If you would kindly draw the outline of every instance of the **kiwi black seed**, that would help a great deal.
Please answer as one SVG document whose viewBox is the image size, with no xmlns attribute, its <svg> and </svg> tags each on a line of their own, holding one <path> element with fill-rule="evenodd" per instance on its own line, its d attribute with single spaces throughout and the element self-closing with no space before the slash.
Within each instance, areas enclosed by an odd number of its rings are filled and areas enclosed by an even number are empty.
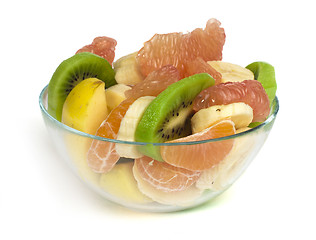
<svg viewBox="0 0 316 240">
<path fill-rule="evenodd" d="M 164 161 L 161 157 L 159 147 L 151 143 L 160 143 L 165 142 L 186 136 L 191 134 L 190 118 L 192 117 L 192 103 L 195 97 L 204 89 L 214 85 L 215 81 L 208 73 L 201 73 L 183 79 L 169 86 L 151 102 L 145 111 L 136 129 L 135 138 L 137 142 L 145 142 L 150 144 L 139 146 L 139 151 L 145 155 L 159 161 Z"/>
<path fill-rule="evenodd" d="M 80 82 L 85 79 L 90 78 L 96 78 L 101 80 L 105 83 L 105 87 L 107 88 L 117 83 L 116 82 L 114 76 L 114 71 L 111 65 L 103 58 L 94 54 L 87 52 L 82 52 L 75 55 L 69 58 L 64 61 L 58 66 L 51 79 L 48 86 L 48 111 L 51 116 L 55 118 L 59 121 L 61 121 L 61 117 L 63 105 L 66 98 L 72 89 Z"/>
<path fill-rule="evenodd" d="M 167 116 L 161 127 L 157 132 L 159 139 L 160 137 L 163 141 L 163 142 L 175 139 L 189 135 L 192 134 L 190 121 L 188 121 L 192 116 L 192 101 L 190 101 L 186 104 L 182 104 L 176 109 L 169 113 L 169 116 Z"/>
</svg>

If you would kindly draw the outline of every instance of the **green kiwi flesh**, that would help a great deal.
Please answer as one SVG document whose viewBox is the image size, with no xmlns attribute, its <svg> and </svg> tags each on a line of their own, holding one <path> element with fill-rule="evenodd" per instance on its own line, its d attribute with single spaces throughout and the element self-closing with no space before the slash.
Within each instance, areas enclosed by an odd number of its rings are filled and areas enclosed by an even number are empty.
<svg viewBox="0 0 316 240">
<path fill-rule="evenodd" d="M 138 142 L 155 143 L 160 143 L 183 137 L 191 134 L 190 118 L 192 115 L 192 103 L 195 97 L 204 89 L 214 85 L 215 81 L 208 73 L 201 73 L 183 79 L 169 86 L 151 102 L 145 111 L 136 129 L 135 136 L 135 140 Z M 163 161 L 160 154 L 159 146 L 155 146 L 151 143 L 146 145 L 139 146 L 139 151 L 145 155 L 159 161 Z"/>
<path fill-rule="evenodd" d="M 80 82 L 85 79 L 93 77 L 93 78 L 97 78 L 105 82 L 105 87 L 107 88 L 117 83 L 116 82 L 114 76 L 115 74 L 113 69 L 109 62 L 103 58 L 92 53 L 86 52 L 75 54 L 75 55 L 65 60 L 58 66 L 53 75 L 49 83 L 48 88 L 48 113 L 53 117 L 59 121 L 61 121 L 61 117 L 63 105 L 70 91 Z"/>
<path fill-rule="evenodd" d="M 245 67 L 253 72 L 256 80 L 257 80 L 261 83 L 267 94 L 271 105 L 275 97 L 276 92 L 277 88 L 277 85 L 275 77 L 275 71 L 273 66 L 268 63 L 264 62 L 254 62 Z"/>
</svg>

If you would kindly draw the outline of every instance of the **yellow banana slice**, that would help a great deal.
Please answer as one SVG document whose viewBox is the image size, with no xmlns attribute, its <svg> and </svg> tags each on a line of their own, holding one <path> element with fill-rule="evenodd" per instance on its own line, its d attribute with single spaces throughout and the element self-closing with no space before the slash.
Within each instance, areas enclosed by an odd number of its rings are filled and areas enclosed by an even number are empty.
<svg viewBox="0 0 316 240">
<path fill-rule="evenodd" d="M 108 114 L 106 97 L 105 96 L 105 86 L 104 82 L 95 78 L 90 78 L 82 81 L 71 90 L 63 106 L 62 115 L 62 122 L 67 125 L 73 128 L 89 134 L 95 134 L 97 129 Z M 87 166 L 86 155 L 91 144 L 92 139 L 82 136 L 74 134 L 70 132 L 65 132 L 65 143 L 67 146 L 68 155 L 71 161 L 71 163 L 76 169 L 79 175 L 86 181 L 93 183 L 97 183 L 100 175 L 95 173 Z"/>
<path fill-rule="evenodd" d="M 221 81 L 222 83 L 229 82 L 240 82 L 244 80 L 254 80 L 254 76 L 253 72 L 248 69 L 245 68 L 238 65 L 226 62 L 218 61 L 208 61 L 207 63 L 211 65 L 215 70 L 221 73 L 222 77 Z"/>
<path fill-rule="evenodd" d="M 231 119 L 234 123 L 236 129 L 246 127 L 252 122 L 253 116 L 253 109 L 248 105 L 242 102 L 234 103 L 224 105 L 215 105 L 208 108 L 202 109 L 195 113 L 191 120 L 192 132 L 195 133 L 200 132 L 205 129 L 217 122 L 224 119 Z"/>
<path fill-rule="evenodd" d="M 86 133 L 91 134 L 95 134 L 97 129 L 108 114 L 106 97 L 105 96 L 105 83 L 98 79 L 94 78 L 90 78 L 82 81 L 71 90 L 66 99 L 63 106 L 62 115 L 62 122 L 67 125 L 71 127 Z"/>
<path fill-rule="evenodd" d="M 138 68 L 138 65 L 136 60 L 137 52 L 130 54 L 123 57 L 119 59 L 115 62 L 113 63 L 115 74 L 115 79 L 117 83 L 122 83 L 128 85 L 134 85 L 137 83 L 142 81 L 143 77 Z"/>
<path fill-rule="evenodd" d="M 151 96 L 145 96 L 141 97 L 134 101 L 128 109 L 121 122 L 119 130 L 117 136 L 117 140 L 128 141 L 135 142 L 135 131 L 138 124 L 143 114 L 147 107 L 155 97 Z M 137 149 L 137 145 L 116 143 L 115 148 L 116 146 L 116 151 L 121 157 L 132 158 L 139 158 L 143 156 Z"/>
<path fill-rule="evenodd" d="M 100 178 L 99 185 L 103 190 L 115 197 L 119 199 L 127 202 L 142 203 L 152 202 L 152 200 L 140 192 L 138 188 L 137 183 L 133 175 L 132 169 L 133 167 L 133 162 L 126 162 L 124 163 L 120 163 L 116 164 L 114 168 L 110 172 L 102 174 Z"/>
<path fill-rule="evenodd" d="M 126 91 L 130 89 L 131 89 L 131 87 L 124 84 L 118 84 L 114 85 L 105 90 L 106 99 L 108 107 L 109 112 L 119 105 L 122 101 L 126 99 L 125 92 Z"/>
</svg>

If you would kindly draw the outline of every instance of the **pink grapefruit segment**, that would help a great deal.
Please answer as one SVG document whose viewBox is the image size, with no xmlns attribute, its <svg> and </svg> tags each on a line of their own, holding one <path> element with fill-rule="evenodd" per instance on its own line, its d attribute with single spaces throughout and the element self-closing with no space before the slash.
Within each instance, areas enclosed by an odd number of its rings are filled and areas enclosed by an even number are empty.
<svg viewBox="0 0 316 240">
<path fill-rule="evenodd" d="M 127 98 L 132 97 L 137 98 L 143 96 L 156 96 L 158 95 L 170 85 L 176 82 L 181 79 L 179 71 L 174 66 L 170 65 L 168 65 L 161 67 L 161 68 L 150 73 L 143 81 L 138 83 L 132 87 L 132 89 L 125 91 L 125 95 Z"/>
<path fill-rule="evenodd" d="M 96 37 L 91 44 L 85 46 L 78 50 L 76 53 L 85 52 L 90 52 L 102 57 L 105 59 L 112 65 L 113 62 L 115 57 L 115 48 L 117 44 L 116 40 L 108 37 Z"/>
<path fill-rule="evenodd" d="M 255 80 L 245 80 L 241 82 L 228 82 L 213 86 L 208 88 L 204 90 L 196 97 L 194 101 L 193 106 L 194 111 L 197 111 L 203 108 L 207 108 L 214 105 L 223 105 L 238 102 L 243 102 L 249 105 L 253 110 L 253 122 L 260 122 L 265 120 L 269 114 L 270 110 L 269 103 L 269 99 L 267 94 L 262 85 L 259 81 Z"/>
<path fill-rule="evenodd" d="M 116 152 L 115 147 L 115 143 L 107 141 L 93 140 L 90 148 L 87 155 L 88 166 L 94 171 L 100 173 L 105 173 L 110 171 L 118 161 L 120 157 Z M 102 137 L 112 139 L 116 139 L 119 129 L 121 121 L 129 107 L 134 101 L 134 99 L 130 98 L 125 100 L 110 112 L 110 113 L 105 120 L 97 130 L 96 135 Z"/>
<path fill-rule="evenodd" d="M 199 57 L 194 60 L 185 63 L 186 71 L 186 77 L 189 76 L 200 73 L 207 73 L 211 75 L 214 79 L 215 81 L 215 85 L 221 83 L 222 76 L 221 73 L 217 72 L 212 66 L 202 59 L 202 58 Z"/>
<path fill-rule="evenodd" d="M 141 178 L 157 189 L 166 192 L 173 192 L 182 191 L 186 189 L 196 182 L 200 175 L 200 172 L 196 171 L 192 171 L 185 169 L 173 166 L 165 162 L 160 162 L 146 156 L 138 159 L 135 159 L 134 163 L 134 167 L 136 167 L 139 174 L 140 174 Z"/>
<path fill-rule="evenodd" d="M 222 52 L 225 41 L 225 34 L 224 29 L 220 27 L 220 22 L 215 19 L 209 19 L 205 29 L 198 28 L 187 34 L 180 33 L 158 34 L 154 35 L 149 41 L 145 42 L 143 47 L 139 50 L 137 58 L 141 73 L 146 76 L 153 71 L 165 65 L 174 65 L 180 72 L 183 78 L 186 74 L 185 63 L 193 60 L 200 56 L 204 61 L 217 60 L 222 60 Z"/>
</svg>

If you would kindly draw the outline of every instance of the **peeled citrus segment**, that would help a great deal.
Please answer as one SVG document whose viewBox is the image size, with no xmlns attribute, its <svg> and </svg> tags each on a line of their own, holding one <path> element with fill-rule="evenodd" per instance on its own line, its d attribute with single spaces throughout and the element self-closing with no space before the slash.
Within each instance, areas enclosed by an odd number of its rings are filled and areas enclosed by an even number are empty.
<svg viewBox="0 0 316 240">
<path fill-rule="evenodd" d="M 96 37 L 91 44 L 85 46 L 78 50 L 76 53 L 86 52 L 90 52 L 95 54 L 105 59 L 111 64 L 112 64 L 115 57 L 115 48 L 117 44 L 116 40 L 108 37 Z"/>
<path fill-rule="evenodd" d="M 181 206 L 187 206 L 193 204 L 196 199 L 202 194 L 203 190 L 199 189 L 195 185 L 191 185 L 191 186 L 182 191 L 172 192 L 166 192 L 158 189 L 153 186 L 142 178 L 136 165 L 134 165 L 133 169 L 133 173 L 136 180 L 137 181 L 139 190 L 145 195 L 157 202 L 163 204 Z"/>
<path fill-rule="evenodd" d="M 250 70 L 254 73 L 255 77 L 255 79 L 259 81 L 261 83 L 267 94 L 271 105 L 275 97 L 276 92 L 277 88 L 277 85 L 275 77 L 275 71 L 273 66 L 268 63 L 264 62 L 256 62 L 249 64 L 246 68 Z"/>
<path fill-rule="evenodd" d="M 232 149 L 234 141 L 233 139 L 229 139 L 225 140 L 196 144 L 186 144 L 174 146 L 161 146 L 160 150 L 161 156 L 163 160 L 171 165 L 195 171 L 203 170 L 208 169 L 212 167 L 224 159 Z M 170 141 L 167 141 L 167 143 L 182 143 L 195 141 L 199 141 L 223 137 L 228 136 L 235 134 L 235 128 L 234 123 L 230 120 L 223 120 L 200 132 L 185 137 Z"/>
<path fill-rule="evenodd" d="M 236 130 L 240 128 L 246 127 L 252 122 L 253 116 L 253 112 L 252 108 L 248 105 L 242 102 L 234 103 L 224 105 L 215 105 L 208 108 L 202 109 L 195 113 L 191 119 L 192 130 L 193 134 L 199 132 L 220 121 L 225 119 L 229 119 L 233 121 L 235 125 Z"/>
<path fill-rule="evenodd" d="M 260 122 L 265 120 L 269 114 L 270 110 L 269 103 L 269 99 L 267 94 L 262 85 L 259 81 L 255 80 L 245 80 L 241 82 L 228 82 L 219 84 L 206 89 L 201 92 L 195 99 L 193 104 L 193 108 L 195 111 L 215 105 L 224 105 L 236 102 L 243 102 L 249 105 L 253 110 L 253 122 Z"/>
<path fill-rule="evenodd" d="M 200 73 L 207 73 L 211 75 L 214 79 L 215 81 L 215 85 L 221 83 L 222 76 L 220 72 L 219 72 L 215 69 L 209 64 L 201 58 L 200 57 L 196 58 L 196 59 L 185 63 L 186 73 L 187 76 L 189 76 Z"/>
<path fill-rule="evenodd" d="M 107 141 L 103 141 L 94 139 L 88 152 L 87 157 L 88 165 L 96 172 L 101 173 L 105 173 L 111 170 L 119 159 L 120 157 L 115 150 L 115 143 Z M 117 108 L 113 109 L 105 120 L 101 125 L 95 134 L 98 136 L 111 139 L 116 139 L 119 130 L 120 124 L 122 119 L 129 107 L 134 101 L 134 99 L 125 99 Z"/>
<path fill-rule="evenodd" d="M 168 65 L 164 66 L 159 69 L 152 72 L 142 81 L 136 84 L 129 90 L 125 92 L 126 97 L 130 97 L 137 98 L 141 96 L 156 96 L 158 95 L 170 85 L 180 80 L 180 75 L 179 71 L 173 66 L 171 65 Z"/>
<path fill-rule="evenodd" d="M 207 63 L 211 66 L 218 72 L 220 73 L 222 77 L 220 81 L 224 83 L 225 82 L 240 82 L 244 80 L 254 80 L 254 76 L 253 72 L 246 68 L 239 66 L 239 65 L 221 61 L 208 61 Z"/>
<path fill-rule="evenodd" d="M 180 33 L 158 34 L 154 35 L 150 40 L 144 43 L 144 47 L 139 50 L 137 58 L 142 73 L 145 77 L 151 72 L 165 65 L 171 64 L 179 70 L 182 76 L 185 76 L 186 71 L 185 68 L 185 63 L 200 57 L 205 61 L 216 60 L 222 60 L 222 51 L 225 40 L 225 34 L 224 29 L 220 27 L 220 22 L 215 19 L 209 19 L 205 29 L 198 28 L 187 34 Z"/>
<path fill-rule="evenodd" d="M 140 192 L 138 188 L 137 183 L 134 177 L 132 170 L 134 163 L 132 162 L 126 162 L 124 163 L 120 163 L 116 164 L 114 168 L 110 172 L 101 174 L 100 181 L 99 179 L 99 184 L 102 189 L 120 200 L 127 201 L 127 202 L 144 203 L 152 202 L 152 200 Z"/>
<path fill-rule="evenodd" d="M 224 189 L 233 183 L 242 173 L 246 166 L 250 155 L 251 157 L 251 151 L 253 147 L 256 142 L 255 135 L 251 134 L 247 134 L 236 138 L 234 145 L 230 153 L 219 163 L 210 169 L 201 172 L 201 177 L 196 181 L 196 186 L 201 189 L 209 189 L 215 191 L 219 191 Z M 246 131 L 251 128 L 242 128 L 238 132 Z"/>
<path fill-rule="evenodd" d="M 200 175 L 200 172 L 196 171 L 192 171 L 185 169 L 176 167 L 169 164 L 165 162 L 160 162 L 146 156 L 141 158 L 135 159 L 134 166 L 137 170 L 141 178 L 147 182 L 155 188 L 164 192 L 175 192 L 184 190 L 196 182 Z"/>
</svg>

